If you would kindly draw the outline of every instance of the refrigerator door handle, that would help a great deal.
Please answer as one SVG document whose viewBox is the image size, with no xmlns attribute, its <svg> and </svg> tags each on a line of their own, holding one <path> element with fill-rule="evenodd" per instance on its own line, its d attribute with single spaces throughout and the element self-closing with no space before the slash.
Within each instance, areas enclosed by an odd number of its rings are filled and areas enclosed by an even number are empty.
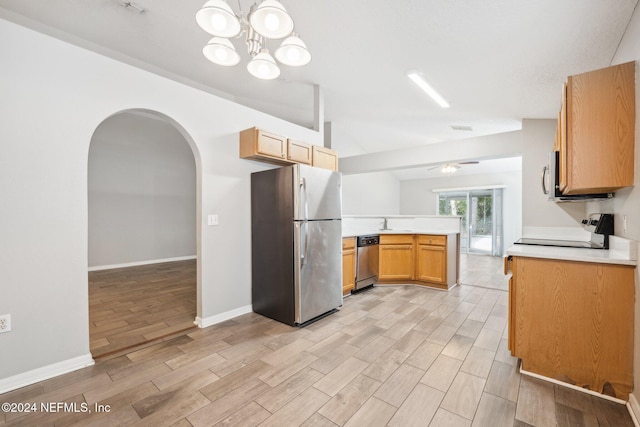
<svg viewBox="0 0 640 427">
<path fill-rule="evenodd" d="M 304 218 L 302 219 L 306 220 L 309 219 L 309 197 L 307 197 L 307 182 L 306 178 L 302 177 L 301 179 L 300 177 L 300 197 L 302 197 L 302 193 L 304 193 Z"/>
<path fill-rule="evenodd" d="M 299 201 L 303 194 L 304 192 L 304 215 L 303 220 L 308 220 L 309 216 L 308 204 L 307 189 L 306 180 L 303 176 L 300 180 L 299 189 Z"/>
<path fill-rule="evenodd" d="M 301 241 L 304 235 L 304 244 L 301 245 L 302 253 L 300 256 L 300 265 L 301 267 L 305 265 L 306 263 L 307 256 L 308 250 L 308 222 L 304 222 L 301 224 L 300 231 L 301 232 L 300 237 Z M 303 230 L 303 226 L 304 228 L 304 233 Z"/>
</svg>

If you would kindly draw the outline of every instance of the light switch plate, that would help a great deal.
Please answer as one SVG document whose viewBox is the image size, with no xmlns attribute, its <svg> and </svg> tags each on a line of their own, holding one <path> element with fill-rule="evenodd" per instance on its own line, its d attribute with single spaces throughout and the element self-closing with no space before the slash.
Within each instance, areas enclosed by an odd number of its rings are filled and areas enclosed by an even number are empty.
<svg viewBox="0 0 640 427">
<path fill-rule="evenodd" d="M 219 225 L 218 215 L 212 214 L 213 215 L 208 215 L 208 225 L 211 226 L 215 226 Z"/>
</svg>

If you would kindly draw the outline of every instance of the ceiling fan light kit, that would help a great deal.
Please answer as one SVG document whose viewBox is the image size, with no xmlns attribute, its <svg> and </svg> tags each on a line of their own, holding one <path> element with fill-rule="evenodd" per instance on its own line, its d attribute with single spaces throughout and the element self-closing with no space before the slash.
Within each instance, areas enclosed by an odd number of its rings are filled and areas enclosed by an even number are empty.
<svg viewBox="0 0 640 427">
<path fill-rule="evenodd" d="M 447 163 L 434 166 L 428 168 L 427 170 L 429 171 L 440 168 L 441 173 L 450 174 L 455 172 L 459 169 L 464 165 L 478 164 L 481 162 L 473 160 L 475 161 L 465 161 L 453 163 Z"/>
<path fill-rule="evenodd" d="M 284 7 L 278 0 L 264 0 L 260 3 L 253 3 L 247 17 L 243 16 L 238 0 L 240 12 L 236 15 L 225 0 L 208 0 L 196 14 L 196 21 L 203 30 L 214 36 L 203 49 L 203 55 L 213 63 L 224 66 L 234 66 L 240 62 L 240 57 L 229 38 L 245 36 L 247 50 L 251 58 L 247 65 L 248 71 L 256 78 L 268 80 L 277 78 L 280 74 L 280 69 L 274 58 L 269 52 L 266 46 L 266 39 L 280 39 L 285 38 L 281 45 L 275 52 L 275 58 L 282 64 L 295 67 L 308 64 L 311 60 L 311 54 L 304 43 L 294 31 L 294 24 L 293 20 Z"/>
<path fill-rule="evenodd" d="M 441 171 L 443 173 L 447 174 L 456 172 L 459 167 L 459 166 L 451 164 L 446 164 L 442 166 Z"/>
</svg>

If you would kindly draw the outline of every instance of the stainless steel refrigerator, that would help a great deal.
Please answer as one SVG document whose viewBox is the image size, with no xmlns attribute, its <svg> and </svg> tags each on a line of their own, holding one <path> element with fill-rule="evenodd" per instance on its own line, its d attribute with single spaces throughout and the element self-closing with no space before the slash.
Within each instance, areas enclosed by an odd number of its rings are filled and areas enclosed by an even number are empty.
<svg viewBox="0 0 640 427">
<path fill-rule="evenodd" d="M 334 311 L 342 304 L 341 209 L 341 173 L 305 165 L 294 165 L 253 173 L 251 177 L 252 247 L 252 305 L 255 312 L 290 325 L 302 325 Z"/>
</svg>

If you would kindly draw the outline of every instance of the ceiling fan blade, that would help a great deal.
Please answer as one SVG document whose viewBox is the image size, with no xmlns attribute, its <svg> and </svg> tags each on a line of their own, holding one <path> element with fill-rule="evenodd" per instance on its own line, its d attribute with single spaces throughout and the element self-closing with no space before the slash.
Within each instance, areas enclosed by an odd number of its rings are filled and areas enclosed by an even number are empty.
<svg viewBox="0 0 640 427">
<path fill-rule="evenodd" d="M 478 161 L 468 161 L 464 162 L 458 162 L 457 164 L 461 165 L 466 164 L 477 164 L 480 162 Z"/>
</svg>

